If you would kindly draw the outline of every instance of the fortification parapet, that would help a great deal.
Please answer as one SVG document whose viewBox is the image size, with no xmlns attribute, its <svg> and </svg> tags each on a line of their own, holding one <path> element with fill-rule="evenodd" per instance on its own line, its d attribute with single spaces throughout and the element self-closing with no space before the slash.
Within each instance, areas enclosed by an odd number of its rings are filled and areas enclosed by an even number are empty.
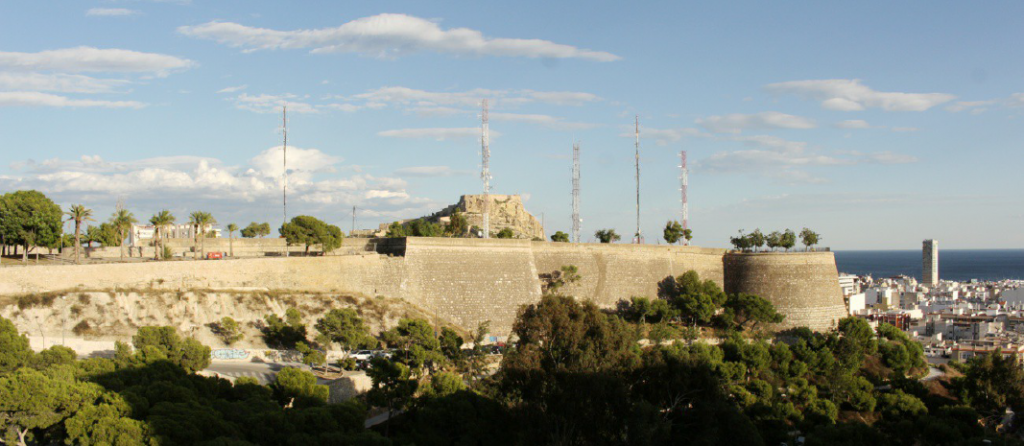
<svg viewBox="0 0 1024 446">
<path fill-rule="evenodd" d="M 838 320 L 848 315 L 839 284 L 834 254 L 830 252 L 794 252 L 784 253 L 775 252 L 771 253 L 729 253 L 724 256 L 725 289 L 727 293 L 747 293 L 769 299 L 786 318 L 780 328 L 805 326 L 817 331 L 827 330 L 835 326 Z"/>
</svg>

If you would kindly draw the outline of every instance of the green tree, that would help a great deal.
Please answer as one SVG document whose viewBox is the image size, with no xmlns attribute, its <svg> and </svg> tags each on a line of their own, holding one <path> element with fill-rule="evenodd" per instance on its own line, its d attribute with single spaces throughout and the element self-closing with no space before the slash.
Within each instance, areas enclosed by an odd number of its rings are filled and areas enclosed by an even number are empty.
<svg viewBox="0 0 1024 446">
<path fill-rule="evenodd" d="M 459 360 L 462 356 L 461 346 L 464 342 L 463 338 L 454 330 L 448 327 L 443 327 L 439 339 L 439 344 L 441 352 L 450 360 L 454 361 Z"/>
<path fill-rule="evenodd" d="M 1004 355 L 1001 351 L 994 351 L 987 354 L 974 357 L 969 360 L 963 377 L 956 380 L 955 384 L 964 400 L 984 418 L 986 426 L 998 423 L 1008 407 L 1019 415 L 1024 408 L 1024 371 L 1013 357 Z"/>
<path fill-rule="evenodd" d="M 233 233 L 239 230 L 239 227 L 234 223 L 229 223 L 226 228 L 229 232 L 229 255 L 234 258 L 233 249 Z"/>
<path fill-rule="evenodd" d="M 149 429 L 144 422 L 130 418 L 131 408 L 128 402 L 116 394 L 104 393 L 95 404 L 85 406 L 64 422 L 64 426 L 67 432 L 67 444 L 86 445 L 134 446 L 150 443 Z"/>
<path fill-rule="evenodd" d="M 440 363 L 445 359 L 440 349 L 440 343 L 434 334 L 433 328 L 430 323 L 422 319 L 412 319 L 404 318 L 399 321 L 398 325 L 382 334 L 382 338 L 387 345 L 401 350 L 397 356 L 400 360 L 411 367 L 414 371 L 419 371 L 426 367 L 430 367 L 434 364 Z"/>
<path fill-rule="evenodd" d="M 271 386 L 274 396 L 280 404 L 286 406 L 290 404 L 296 407 L 306 407 L 322 405 L 327 402 L 329 395 L 329 388 L 325 385 L 318 385 L 316 376 L 307 371 L 295 368 L 283 368 L 276 376 L 275 382 Z"/>
<path fill-rule="evenodd" d="M 395 412 L 403 409 L 411 402 L 418 387 L 418 381 L 411 378 L 410 368 L 404 364 L 381 357 L 374 357 L 366 374 L 372 379 L 372 387 L 367 393 L 367 399 L 371 404 L 387 409 L 389 419 Z M 391 423 L 387 423 L 385 427 L 387 433 Z"/>
<path fill-rule="evenodd" d="M 158 261 L 164 253 L 166 245 L 163 241 L 167 228 L 175 222 L 176 218 L 167 210 L 162 210 L 151 217 L 149 221 L 154 227 L 154 250 L 157 252 L 155 257 Z"/>
<path fill-rule="evenodd" d="M 264 319 L 266 324 L 263 330 L 265 342 L 269 345 L 288 349 L 294 348 L 297 343 L 301 341 L 305 341 L 307 337 L 307 328 L 301 319 L 301 315 L 297 309 L 293 308 L 288 308 L 286 312 L 284 321 L 276 314 L 267 315 Z"/>
<path fill-rule="evenodd" d="M 801 243 L 805 245 L 806 249 L 810 250 L 813 246 L 819 244 L 819 234 L 814 232 L 807 228 L 803 228 L 800 234 Z"/>
<path fill-rule="evenodd" d="M 117 236 L 118 244 L 120 248 L 120 256 L 123 261 L 125 252 L 124 243 L 132 228 L 138 221 L 132 213 L 119 205 L 111 217 L 111 223 L 115 229 Z"/>
<path fill-rule="evenodd" d="M 116 227 L 111 223 L 104 222 L 97 226 L 89 226 L 86 231 L 86 234 L 83 240 L 86 244 L 96 243 L 103 247 L 108 247 L 119 246 L 121 242 L 117 240 L 118 235 Z"/>
<path fill-rule="evenodd" d="M 27 262 L 28 252 L 38 246 L 53 246 L 59 242 L 62 231 L 62 213 L 61 208 L 43 194 L 34 190 L 13 192 L 0 196 L 0 236 L 6 246 L 22 246 L 22 261 Z"/>
<path fill-rule="evenodd" d="M 796 242 L 796 236 L 794 232 L 790 229 L 786 229 L 784 233 L 782 234 L 780 239 L 779 246 L 783 248 L 787 251 L 795 246 Z"/>
<path fill-rule="evenodd" d="M 398 222 L 394 222 L 389 225 L 389 227 L 385 237 L 392 238 L 399 238 L 411 236 L 408 232 L 406 227 L 402 224 Z"/>
<path fill-rule="evenodd" d="M 684 230 L 681 224 L 677 221 L 672 220 L 667 222 L 663 232 L 663 236 L 665 241 L 670 244 L 675 244 L 684 238 Z"/>
<path fill-rule="evenodd" d="M 71 374 L 51 376 L 32 369 L 24 368 L 4 376 L 0 376 L 0 430 L 4 444 L 27 446 L 32 433 L 41 431 L 52 427 L 73 415 L 81 408 L 95 400 L 100 391 L 96 386 L 76 382 Z"/>
<path fill-rule="evenodd" d="M 242 237 L 247 238 L 261 238 L 265 236 L 270 234 L 271 231 L 269 223 L 264 223 L 260 224 L 255 222 L 251 222 L 251 223 L 240 231 Z"/>
<path fill-rule="evenodd" d="M 376 342 L 369 333 L 369 329 L 354 309 L 332 309 L 315 323 L 315 329 L 346 350 L 372 347 Z"/>
<path fill-rule="evenodd" d="M 144 355 L 148 354 L 147 349 L 154 349 L 168 360 L 190 373 L 204 369 L 210 365 L 211 357 L 211 349 L 194 339 L 188 338 L 182 339 L 174 327 L 164 326 L 165 327 L 148 326 L 140 328 L 132 340 L 135 349 Z"/>
<path fill-rule="evenodd" d="M 514 233 L 512 229 L 507 227 L 501 230 L 496 234 L 496 238 L 503 239 L 509 239 L 514 238 Z"/>
<path fill-rule="evenodd" d="M 767 235 L 766 239 L 766 243 L 769 249 L 774 250 L 782 246 L 782 233 L 778 231 L 774 231 Z"/>
<path fill-rule="evenodd" d="M 227 345 L 231 345 L 239 341 L 244 338 L 244 334 L 239 323 L 231 317 L 225 316 L 215 325 L 214 331 Z"/>
<path fill-rule="evenodd" d="M 596 231 L 594 235 L 601 243 L 610 243 L 621 240 L 621 236 L 616 233 L 614 229 L 601 229 Z"/>
<path fill-rule="evenodd" d="M 764 246 L 766 242 L 766 238 L 764 234 L 758 228 L 753 231 L 749 236 L 750 247 L 758 250 Z"/>
<path fill-rule="evenodd" d="M 326 355 L 321 351 L 311 347 L 304 342 L 296 342 L 296 350 L 303 355 L 301 362 L 311 367 L 321 366 L 326 363 Z"/>
<path fill-rule="evenodd" d="M 452 237 L 464 237 L 469 229 L 468 221 L 459 209 L 457 207 L 450 216 L 448 224 L 446 225 L 445 232 Z"/>
<path fill-rule="evenodd" d="M 193 246 L 194 258 L 197 253 L 199 257 L 205 258 L 205 235 L 209 227 L 217 223 L 213 216 L 209 212 L 201 211 L 195 211 L 190 214 L 189 224 L 194 228 L 195 239 L 194 237 L 194 243 L 198 242 L 202 245 L 199 247 Z"/>
<path fill-rule="evenodd" d="M 19 332 L 15 326 L 10 320 L 0 317 L 0 375 L 17 369 L 29 363 L 32 358 L 33 352 L 30 346 L 28 338 Z"/>
<path fill-rule="evenodd" d="M 717 311 L 727 300 L 727 296 L 716 283 L 710 280 L 701 281 L 698 274 L 691 270 L 673 280 L 667 281 L 661 287 L 661 297 L 667 299 L 671 305 L 679 311 L 681 317 L 688 320 L 694 325 L 705 325 L 709 323 Z"/>
<path fill-rule="evenodd" d="M 339 227 L 329 224 L 310 216 L 297 216 L 281 227 L 280 232 L 285 238 L 288 245 L 305 245 L 305 252 L 308 256 L 311 245 L 320 245 L 323 255 L 341 247 L 343 235 Z"/>
<path fill-rule="evenodd" d="M 567 243 L 571 240 L 569 240 L 569 235 L 561 231 L 556 231 L 556 233 L 551 236 L 552 243 L 553 242 L 560 242 Z"/>
<path fill-rule="evenodd" d="M 729 296 L 723 304 L 724 311 L 723 315 L 725 320 L 732 322 L 738 330 L 753 329 L 760 325 L 781 323 L 785 316 L 777 312 L 775 306 L 768 300 L 757 296 L 744 293 L 740 293 Z"/>
<path fill-rule="evenodd" d="M 74 236 L 75 240 L 74 242 L 75 262 L 81 263 L 80 256 L 81 244 L 82 224 L 87 221 L 92 221 L 92 212 L 93 211 L 79 204 L 77 205 L 72 205 L 66 213 L 68 220 L 74 222 L 75 228 Z"/>
<path fill-rule="evenodd" d="M 466 386 L 461 376 L 448 372 L 441 372 L 431 376 L 430 380 L 423 390 L 424 396 L 428 398 L 441 398 L 449 396 L 459 392 L 465 390 Z"/>
</svg>

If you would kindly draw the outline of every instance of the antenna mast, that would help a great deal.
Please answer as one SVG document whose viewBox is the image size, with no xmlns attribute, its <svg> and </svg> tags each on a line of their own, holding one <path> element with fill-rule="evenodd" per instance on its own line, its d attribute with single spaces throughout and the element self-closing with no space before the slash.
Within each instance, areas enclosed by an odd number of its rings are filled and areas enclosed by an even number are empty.
<svg viewBox="0 0 1024 446">
<path fill-rule="evenodd" d="M 574 141 L 573 149 L 572 184 L 572 239 L 573 243 L 580 243 L 581 229 L 580 206 L 580 144 Z"/>
<path fill-rule="evenodd" d="M 687 152 L 684 150 L 680 152 L 681 165 L 680 163 L 681 174 L 680 172 L 681 192 L 682 206 L 681 211 L 682 215 L 682 227 L 684 231 L 688 229 L 688 179 L 687 156 Z M 688 244 L 688 242 L 684 238 L 684 243 Z"/>
<path fill-rule="evenodd" d="M 637 225 L 636 223 L 635 243 L 640 244 L 642 243 L 642 235 L 640 227 L 640 177 L 639 154 L 639 126 L 638 115 L 635 118 L 635 153 L 636 185 L 636 217 Z"/>
<path fill-rule="evenodd" d="M 356 215 L 356 206 L 353 206 L 352 211 L 352 225 L 349 236 L 351 237 L 353 232 L 354 232 L 355 227 Z"/>
<path fill-rule="evenodd" d="M 282 128 L 283 132 L 283 214 L 284 220 L 283 224 L 287 224 L 287 187 L 288 183 L 287 164 L 287 124 L 286 105 L 284 105 L 282 118 L 283 126 Z M 284 256 L 289 257 L 289 250 L 286 241 Z"/>
<path fill-rule="evenodd" d="M 483 238 L 490 238 L 489 233 L 489 225 L 490 199 L 489 197 L 491 176 L 489 170 L 489 161 L 490 157 L 489 144 L 488 102 L 487 99 L 482 99 L 482 165 L 481 178 L 483 182 L 484 200 L 485 200 L 483 212 Z"/>
</svg>

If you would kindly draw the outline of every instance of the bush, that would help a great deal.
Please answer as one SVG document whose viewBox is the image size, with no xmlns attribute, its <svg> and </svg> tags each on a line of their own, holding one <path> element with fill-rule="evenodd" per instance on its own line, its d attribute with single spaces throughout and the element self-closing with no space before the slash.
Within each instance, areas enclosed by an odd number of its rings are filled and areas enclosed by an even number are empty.
<svg viewBox="0 0 1024 446">
<path fill-rule="evenodd" d="M 72 330 L 75 335 L 82 337 L 92 334 L 93 329 L 88 321 L 83 320 L 74 326 Z"/>
</svg>

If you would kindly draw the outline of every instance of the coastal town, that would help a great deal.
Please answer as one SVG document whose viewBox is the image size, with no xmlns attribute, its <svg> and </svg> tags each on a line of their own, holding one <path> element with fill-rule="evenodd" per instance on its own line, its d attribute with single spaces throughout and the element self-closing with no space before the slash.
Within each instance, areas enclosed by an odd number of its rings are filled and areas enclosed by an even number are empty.
<svg viewBox="0 0 1024 446">
<path fill-rule="evenodd" d="M 964 362 L 973 357 L 996 351 L 1020 361 L 1024 359 L 1024 280 L 983 281 L 974 279 L 967 281 L 940 280 L 938 276 L 938 248 L 929 245 L 929 240 L 923 245 L 923 281 L 904 275 L 885 277 L 858 276 L 840 272 L 839 280 L 850 315 L 866 319 L 873 325 L 888 323 L 902 329 L 923 345 L 928 361 L 933 364 L 943 364 L 953 360 Z"/>
</svg>

